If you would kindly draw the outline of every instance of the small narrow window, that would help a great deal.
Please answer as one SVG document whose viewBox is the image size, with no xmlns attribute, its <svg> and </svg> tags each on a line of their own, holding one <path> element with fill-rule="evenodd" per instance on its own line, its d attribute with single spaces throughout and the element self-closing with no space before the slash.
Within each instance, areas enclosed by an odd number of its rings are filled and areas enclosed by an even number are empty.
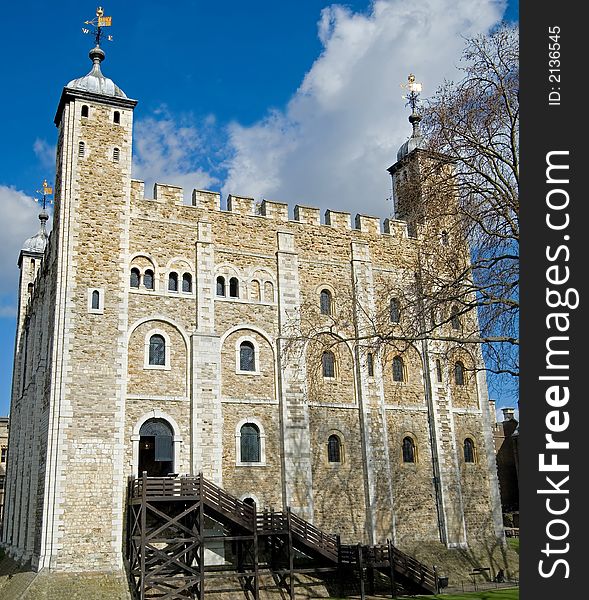
<svg viewBox="0 0 589 600">
<path fill-rule="evenodd" d="M 30 297 L 32 297 L 34 292 L 34 285 L 32 282 L 28 284 L 27 288 L 29 296 Z"/>
<path fill-rule="evenodd" d="M 190 273 L 184 273 L 182 279 L 182 291 L 185 293 L 191 293 L 192 291 L 192 277 Z"/>
<path fill-rule="evenodd" d="M 113 161 L 115 162 L 119 162 L 120 158 L 120 149 L 116 147 L 113 150 Z"/>
<path fill-rule="evenodd" d="M 100 295 L 98 290 L 94 290 L 92 293 L 91 300 L 91 308 L 94 310 L 99 310 L 100 306 Z"/>
<path fill-rule="evenodd" d="M 239 296 L 239 283 L 237 278 L 234 277 L 230 279 L 229 284 L 229 296 L 233 298 L 238 298 Z"/>
<path fill-rule="evenodd" d="M 400 323 L 400 305 L 398 299 L 394 298 L 390 302 L 390 321 L 393 323 Z"/>
<path fill-rule="evenodd" d="M 436 361 L 436 370 L 437 382 L 439 383 L 443 383 L 442 368 L 441 362 L 438 358 Z"/>
<path fill-rule="evenodd" d="M 113 118 L 113 122 L 116 124 L 120 124 L 120 112 L 118 111 L 114 111 Z"/>
<path fill-rule="evenodd" d="M 338 436 L 334 434 L 329 436 L 328 441 L 327 447 L 328 453 L 328 462 L 333 463 L 341 463 L 341 442 Z"/>
<path fill-rule="evenodd" d="M 149 269 L 145 271 L 143 279 L 144 287 L 147 289 L 153 290 L 154 288 L 154 276 L 153 271 Z"/>
<path fill-rule="evenodd" d="M 464 441 L 464 461 L 467 463 L 475 463 L 475 452 L 474 443 L 471 438 L 466 438 Z"/>
<path fill-rule="evenodd" d="M 149 346 L 149 365 L 161 366 L 165 366 L 165 341 L 162 335 L 156 334 L 151 336 Z"/>
<path fill-rule="evenodd" d="M 456 385 L 464 386 L 465 381 L 464 364 L 459 361 L 455 363 L 454 370 L 454 377 Z"/>
<path fill-rule="evenodd" d="M 83 105 L 81 111 L 81 116 L 84 118 L 88 118 L 89 114 L 89 108 L 87 105 Z"/>
<path fill-rule="evenodd" d="M 252 372 L 255 371 L 255 350 L 253 345 L 250 341 L 245 341 L 240 344 L 240 371 L 248 371 Z"/>
<path fill-rule="evenodd" d="M 321 314 L 327 315 L 331 315 L 332 311 L 332 296 L 330 290 L 325 289 L 320 292 L 320 310 Z"/>
<path fill-rule="evenodd" d="M 245 423 L 240 430 L 240 440 L 241 462 L 252 463 L 261 461 L 261 447 L 260 432 L 257 426 L 252 423 Z"/>
<path fill-rule="evenodd" d="M 444 246 L 448 246 L 449 242 L 449 235 L 447 231 L 443 230 L 441 233 L 441 244 Z"/>
<path fill-rule="evenodd" d="M 224 277 L 220 276 L 216 278 L 216 295 L 224 297 L 225 295 L 225 281 Z"/>
<path fill-rule="evenodd" d="M 461 326 L 460 318 L 459 314 L 459 310 L 457 306 L 453 306 L 451 310 L 451 325 L 452 329 L 456 330 L 460 330 Z"/>
<path fill-rule="evenodd" d="M 373 355 L 372 353 L 368 353 L 367 358 L 367 365 L 368 375 L 372 377 L 373 375 L 374 377 L 374 360 Z"/>
<path fill-rule="evenodd" d="M 264 284 L 264 301 L 267 302 L 273 302 L 274 300 L 274 286 L 272 282 L 268 281 L 267 280 Z"/>
<path fill-rule="evenodd" d="M 82 141 L 79 142 L 78 152 L 78 156 L 80 157 L 84 157 L 85 155 L 85 143 Z"/>
<path fill-rule="evenodd" d="M 403 439 L 402 448 L 403 463 L 415 463 L 415 445 L 414 441 L 411 437 L 407 436 Z"/>
<path fill-rule="evenodd" d="M 175 273 L 170 273 L 168 281 L 168 290 L 173 292 L 177 292 L 178 290 L 178 275 Z"/>
<path fill-rule="evenodd" d="M 7 460 L 7 446 L 2 446 L 1 451 L 0 458 L 0 462 L 5 463 Z"/>
<path fill-rule="evenodd" d="M 253 280 L 251 283 L 251 296 L 252 300 L 256 301 L 260 301 L 261 297 L 261 291 L 260 282 L 257 280 Z"/>
<path fill-rule="evenodd" d="M 403 360 L 400 356 L 395 356 L 392 361 L 392 366 L 393 380 L 397 382 L 404 382 L 404 365 Z"/>
<path fill-rule="evenodd" d="M 140 274 L 139 269 L 135 268 L 133 268 L 132 270 L 131 268 L 130 279 L 130 287 L 135 288 L 139 288 L 140 282 Z"/>
<path fill-rule="evenodd" d="M 332 351 L 325 351 L 322 355 L 322 369 L 324 378 L 335 378 L 335 357 Z"/>
</svg>

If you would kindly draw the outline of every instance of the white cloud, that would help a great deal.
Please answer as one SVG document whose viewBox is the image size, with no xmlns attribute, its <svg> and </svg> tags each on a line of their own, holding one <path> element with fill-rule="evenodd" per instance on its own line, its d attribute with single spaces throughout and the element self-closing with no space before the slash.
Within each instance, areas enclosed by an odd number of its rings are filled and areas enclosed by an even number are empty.
<svg viewBox="0 0 589 600">
<path fill-rule="evenodd" d="M 17 266 L 18 257 L 24 241 L 36 233 L 39 229 L 39 221 L 37 217 L 40 207 L 26 194 L 11 187 L 0 185 L 0 205 L 4 217 L 0 222 L 0 239 L 2 243 L 2 251 L 0 255 L 0 302 L 0 317 L 14 317 L 17 292 L 18 288 L 19 270 Z"/>
<path fill-rule="evenodd" d="M 291 203 L 313 204 L 321 207 L 387 216 L 392 208 L 386 199 L 390 194 L 390 179 L 385 169 L 395 162 L 397 149 L 411 133 L 400 85 L 412 71 L 424 85 L 424 95 L 433 93 L 443 79 L 456 77 L 456 68 L 465 38 L 487 30 L 500 20 L 505 3 L 495 0 L 422 0 L 416 4 L 403 0 L 375 0 L 368 14 L 358 14 L 336 4 L 325 8 L 318 23 L 318 33 L 324 48 L 284 111 L 273 111 L 264 119 L 249 128 L 234 124 L 229 127 L 229 140 L 232 157 L 228 162 L 228 176 L 222 192 L 281 200 Z"/>
<path fill-rule="evenodd" d="M 206 116 L 200 128 L 195 127 L 187 117 L 173 118 L 166 109 L 162 108 L 152 116 L 135 122 L 134 138 L 133 177 L 144 180 L 146 185 L 146 195 L 150 195 L 155 182 L 183 186 L 186 200 L 190 197 L 193 188 L 204 189 L 220 183 L 218 179 L 201 166 L 206 157 L 206 152 L 211 148 L 204 142 L 208 137 L 208 132 L 216 126 L 214 116 Z"/>
<path fill-rule="evenodd" d="M 54 169 L 56 160 L 56 146 L 49 143 L 43 139 L 37 138 L 33 145 L 34 152 L 43 167 L 47 169 Z"/>
</svg>

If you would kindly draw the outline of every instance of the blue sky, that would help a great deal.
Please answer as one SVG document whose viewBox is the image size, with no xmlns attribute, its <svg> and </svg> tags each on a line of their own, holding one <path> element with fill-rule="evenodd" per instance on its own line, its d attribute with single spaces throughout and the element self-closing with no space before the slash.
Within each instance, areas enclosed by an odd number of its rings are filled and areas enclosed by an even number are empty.
<svg viewBox="0 0 589 600">
<path fill-rule="evenodd" d="M 456 78 L 463 37 L 486 31 L 503 18 L 517 20 L 518 8 L 515 0 L 354 0 L 338 4 L 319 0 L 241 1 L 179 0 L 172 2 L 113 0 L 104 4 L 105 14 L 113 16 L 113 42 L 106 42 L 103 72 L 139 103 L 135 111 L 134 176 L 146 180 L 146 191 L 157 181 L 183 185 L 187 194 L 195 187 L 285 201 L 389 217 L 390 180 L 385 170 L 393 162 L 398 148 L 410 133 L 400 85 L 411 71 L 424 83 L 424 94 L 432 93 L 444 78 Z M 0 241 L 0 415 L 8 414 L 13 353 L 18 270 L 16 264 L 21 243 L 38 229 L 38 207 L 32 200 L 44 177 L 53 182 L 56 134 L 53 120 L 63 85 L 91 70 L 87 54 L 93 40 L 80 31 L 84 21 L 94 17 L 97 2 L 65 0 L 54 3 L 30 1 L 4 3 L 2 13 L 4 26 L 0 42 L 4 93 L 0 97 L 1 112 L 4 116 L 0 168 Z M 499 405 L 514 404 L 509 389 L 491 390 Z"/>
</svg>

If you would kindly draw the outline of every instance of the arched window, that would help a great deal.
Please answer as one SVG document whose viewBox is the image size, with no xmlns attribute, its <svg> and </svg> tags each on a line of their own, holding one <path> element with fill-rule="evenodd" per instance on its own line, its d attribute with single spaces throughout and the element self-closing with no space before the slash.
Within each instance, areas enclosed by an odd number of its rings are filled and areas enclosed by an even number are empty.
<svg viewBox="0 0 589 600">
<path fill-rule="evenodd" d="M 216 295 L 219 296 L 225 296 L 225 281 L 224 277 L 220 276 L 216 278 Z"/>
<path fill-rule="evenodd" d="M 155 334 L 150 337 L 149 348 L 149 365 L 161 366 L 165 366 L 166 351 L 165 346 L 165 341 L 163 335 Z"/>
<path fill-rule="evenodd" d="M 320 310 L 321 314 L 327 315 L 331 315 L 332 311 L 332 295 L 330 291 L 326 289 L 323 289 L 320 294 Z"/>
<path fill-rule="evenodd" d="M 113 149 L 113 161 L 115 162 L 119 162 L 120 158 L 120 149 L 116 147 L 114 148 Z"/>
<path fill-rule="evenodd" d="M 113 118 L 113 122 L 116 124 L 120 124 L 120 112 L 118 111 L 114 111 Z"/>
<path fill-rule="evenodd" d="M 100 307 L 100 294 L 98 290 L 94 290 L 92 291 L 91 302 L 91 308 L 94 310 L 98 310 Z"/>
<path fill-rule="evenodd" d="M 337 435 L 333 434 L 329 436 L 327 445 L 328 457 L 328 462 L 333 463 L 338 463 L 342 462 L 341 457 L 341 443 L 340 439 Z"/>
<path fill-rule="evenodd" d="M 416 463 L 416 458 L 415 445 L 414 441 L 410 436 L 406 436 L 403 440 L 402 445 L 402 455 L 404 463 Z"/>
<path fill-rule="evenodd" d="M 251 283 L 251 299 L 255 301 L 260 301 L 261 297 L 260 298 L 261 293 L 260 282 L 257 280 L 253 280 Z"/>
<path fill-rule="evenodd" d="M 335 378 L 335 357 L 332 351 L 325 351 L 322 355 L 322 369 L 324 378 Z"/>
<path fill-rule="evenodd" d="M 145 271 L 143 278 L 143 283 L 145 288 L 148 289 L 153 290 L 154 288 L 154 275 L 152 270 L 149 269 Z"/>
<path fill-rule="evenodd" d="M 83 105 L 81 109 L 81 116 L 84 118 L 88 118 L 89 114 L 89 108 L 87 105 Z"/>
<path fill-rule="evenodd" d="M 475 448 L 473 440 L 470 438 L 466 438 L 464 441 L 464 461 L 467 463 L 475 463 Z"/>
<path fill-rule="evenodd" d="M 238 298 L 239 296 L 239 283 L 237 278 L 234 277 L 230 279 L 229 284 L 229 296 L 233 298 Z"/>
<path fill-rule="evenodd" d="M 459 314 L 459 310 L 457 306 L 453 306 L 451 310 L 451 325 L 452 329 L 456 330 L 460 330 L 461 326 L 460 318 Z"/>
<path fill-rule="evenodd" d="M 441 361 L 438 359 L 436 359 L 436 370 L 437 380 L 438 384 L 443 382 L 443 378 Z"/>
<path fill-rule="evenodd" d="M 372 377 L 373 375 L 374 377 L 374 360 L 373 355 L 372 353 L 368 353 L 367 358 L 367 365 L 368 375 Z"/>
<path fill-rule="evenodd" d="M 168 285 L 168 290 L 173 292 L 177 292 L 178 290 L 178 277 L 177 273 L 171 273 L 169 274 Z"/>
<path fill-rule="evenodd" d="M 255 506 L 255 500 L 251 497 L 246 497 L 241 501 L 245 504 L 249 506 Z"/>
<path fill-rule="evenodd" d="M 240 362 L 240 371 L 255 371 L 255 351 L 253 343 L 248 341 L 245 341 L 240 344 L 239 358 Z"/>
<path fill-rule="evenodd" d="M 273 302 L 274 300 L 274 287 L 272 282 L 268 281 L 267 280 L 264 284 L 264 301 L 267 302 Z"/>
<path fill-rule="evenodd" d="M 192 291 L 192 277 L 190 273 L 184 273 L 182 279 L 182 291 L 186 293 L 191 293 Z"/>
<path fill-rule="evenodd" d="M 78 151 L 78 156 L 80 157 L 84 157 L 85 155 L 85 143 L 82 141 L 79 142 Z"/>
<path fill-rule="evenodd" d="M 400 319 L 400 305 L 398 299 L 392 298 L 390 302 L 390 321 L 393 323 L 399 323 Z"/>
<path fill-rule="evenodd" d="M 140 274 L 139 269 L 135 268 L 133 268 L 132 270 L 131 268 L 130 281 L 130 287 L 135 288 L 139 288 L 140 282 Z"/>
<path fill-rule="evenodd" d="M 463 362 L 457 361 L 454 366 L 454 377 L 456 385 L 464 386 L 465 382 L 465 378 L 464 367 Z"/>
<path fill-rule="evenodd" d="M 403 359 L 399 356 L 395 356 L 392 361 L 392 365 L 393 381 L 400 382 L 404 382 L 404 366 Z"/>
<path fill-rule="evenodd" d="M 260 432 L 258 427 L 252 423 L 246 423 L 241 428 L 240 435 L 241 462 L 252 463 L 261 461 L 260 442 Z"/>
<path fill-rule="evenodd" d="M 34 292 L 34 285 L 31 281 L 31 283 L 29 283 L 27 287 L 29 296 L 32 297 Z"/>
</svg>

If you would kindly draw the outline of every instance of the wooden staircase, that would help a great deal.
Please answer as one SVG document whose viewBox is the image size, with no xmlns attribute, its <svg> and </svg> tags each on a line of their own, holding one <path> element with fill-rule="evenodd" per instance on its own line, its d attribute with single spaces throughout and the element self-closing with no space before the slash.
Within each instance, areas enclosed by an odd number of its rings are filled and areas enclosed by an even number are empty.
<svg viewBox="0 0 589 600">
<path fill-rule="evenodd" d="M 128 569 L 135 596 L 140 600 L 155 598 L 174 600 L 188 598 L 205 600 L 205 579 L 208 590 L 231 592 L 240 590 L 247 598 L 259 599 L 261 575 L 270 575 L 274 581 L 273 587 L 282 589 L 290 599 L 295 599 L 296 575 L 303 574 L 335 580 L 342 591 L 346 580 L 355 579 L 359 585 L 361 598 L 365 597 L 365 581 L 371 582 L 376 571 L 388 577 L 393 597 L 401 590 L 406 593 L 435 594 L 438 590 L 438 580 L 435 572 L 393 546 L 390 542 L 385 545 L 346 545 L 340 543 L 338 536 L 328 534 L 289 511 L 259 511 L 199 475 L 195 477 L 143 477 L 130 480 L 128 494 Z M 212 543 L 222 543 L 232 556 L 223 564 L 205 565 L 205 548 Z M 238 587 L 226 588 L 213 586 L 213 579 L 225 580 L 237 577 Z M 212 519 L 223 531 L 212 536 L 205 528 L 206 519 Z"/>
</svg>

